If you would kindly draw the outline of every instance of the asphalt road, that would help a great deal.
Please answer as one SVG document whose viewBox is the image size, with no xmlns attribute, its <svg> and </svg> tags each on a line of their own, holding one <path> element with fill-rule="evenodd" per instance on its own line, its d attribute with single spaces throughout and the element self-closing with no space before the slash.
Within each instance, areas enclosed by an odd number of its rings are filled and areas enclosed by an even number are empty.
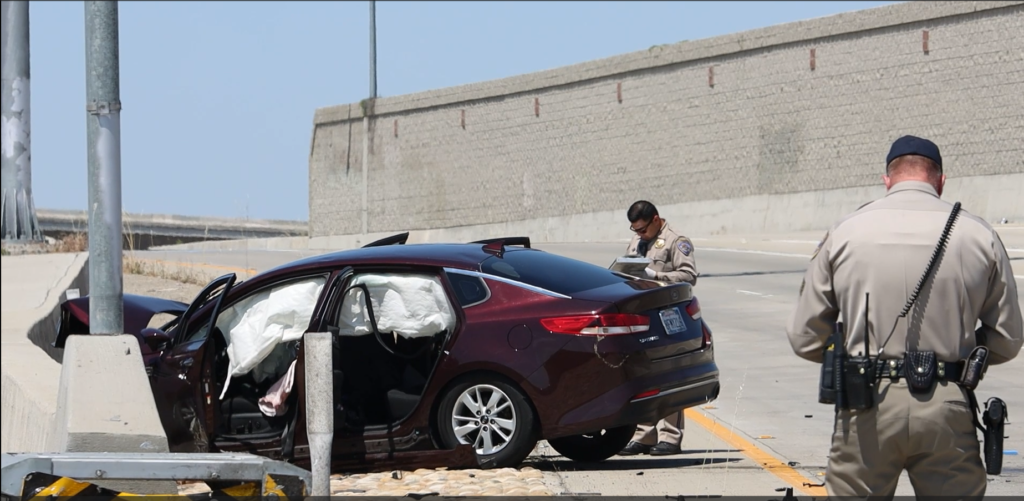
<svg viewBox="0 0 1024 501">
<path fill-rule="evenodd" d="M 722 372 L 723 389 L 718 400 L 700 411 L 728 426 L 730 432 L 757 447 L 752 463 L 775 472 L 768 474 L 761 468 L 732 470 L 732 488 L 722 485 L 718 472 L 707 479 L 710 486 L 700 493 L 728 495 L 765 494 L 763 487 L 787 485 L 779 471 L 791 467 L 808 478 L 820 480 L 827 461 L 832 425 L 832 407 L 817 403 L 818 366 L 794 356 L 784 332 L 808 259 L 803 254 L 748 252 L 705 248 L 698 250 L 697 263 L 702 275 L 695 289 L 704 314 L 714 333 L 717 360 Z M 605 495 L 636 494 L 673 495 L 699 493 L 679 486 L 680 477 L 663 468 L 684 467 L 657 459 L 622 459 L 609 460 L 606 472 L 564 473 L 573 491 L 600 492 Z M 315 252 L 307 251 L 151 251 L 137 253 L 138 257 L 205 269 L 216 274 L 230 270 L 241 273 L 260 271 Z M 981 403 L 991 396 L 999 396 L 1009 404 L 1011 419 L 1006 428 L 1005 450 L 1020 451 L 1024 446 L 1024 432 L 1012 415 L 1024 413 L 1024 394 L 1019 383 L 1024 365 L 1024 355 L 1005 365 L 992 367 L 977 393 Z M 535 247 L 605 266 L 623 252 L 624 244 L 539 244 Z M 1005 454 L 1002 477 L 990 477 L 988 494 L 997 495 L 1024 491 L 1024 459 L 1019 455 Z M 683 449 L 703 449 L 708 432 L 689 419 Z M 649 476 L 637 485 L 637 476 L 646 467 L 662 470 L 661 481 Z M 912 488 L 905 473 L 898 489 L 899 495 L 912 495 Z M 1018 276 L 1022 275 L 1020 253 L 1013 263 Z M 1024 290 L 1021 277 L 1017 279 L 1018 288 Z M 715 434 L 721 442 L 721 426 Z M 616 466 L 621 460 L 632 463 Z M 644 492 L 635 491 L 640 484 Z"/>
</svg>

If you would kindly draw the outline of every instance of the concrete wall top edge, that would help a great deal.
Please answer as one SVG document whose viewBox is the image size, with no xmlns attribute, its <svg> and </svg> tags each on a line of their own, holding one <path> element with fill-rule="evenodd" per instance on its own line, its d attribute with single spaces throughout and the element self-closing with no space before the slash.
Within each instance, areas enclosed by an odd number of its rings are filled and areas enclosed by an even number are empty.
<svg viewBox="0 0 1024 501">
<path fill-rule="evenodd" d="M 978 12 L 1024 5 L 1024 0 L 982 2 L 940 1 L 936 2 L 914 1 L 798 21 L 698 40 L 680 42 L 557 68 L 499 79 L 472 83 L 410 94 L 377 98 L 371 114 L 381 116 L 523 93 L 609 77 L 620 74 L 724 56 L 736 53 L 897 26 L 970 14 Z M 366 101 L 318 108 L 314 114 L 314 126 L 362 119 L 366 113 Z"/>
</svg>

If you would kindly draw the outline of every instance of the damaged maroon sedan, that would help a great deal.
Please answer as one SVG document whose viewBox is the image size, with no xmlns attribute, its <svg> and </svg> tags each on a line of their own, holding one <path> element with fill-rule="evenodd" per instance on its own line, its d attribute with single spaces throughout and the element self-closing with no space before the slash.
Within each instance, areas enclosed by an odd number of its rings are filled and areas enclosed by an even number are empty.
<svg viewBox="0 0 1024 501">
<path fill-rule="evenodd" d="M 721 388 L 709 330 L 689 284 L 668 284 L 631 277 L 584 262 L 530 248 L 529 238 L 517 237 L 468 243 L 406 245 L 407 232 L 355 249 L 301 259 L 236 284 L 234 273 L 215 279 L 189 304 L 142 296 L 124 295 L 125 329 L 139 338 L 161 420 L 173 451 L 243 451 L 309 466 L 306 430 L 302 335 L 306 332 L 332 332 L 333 344 L 335 423 L 332 466 L 333 471 L 377 471 L 399 467 L 505 467 L 519 465 L 542 438 L 566 458 L 587 462 L 607 459 L 626 446 L 638 422 L 654 421 L 675 411 L 715 400 Z M 69 334 L 88 334 L 88 297 L 67 300 L 54 346 L 62 348 Z M 160 328 L 145 328 L 159 312 L 176 316 Z"/>
</svg>

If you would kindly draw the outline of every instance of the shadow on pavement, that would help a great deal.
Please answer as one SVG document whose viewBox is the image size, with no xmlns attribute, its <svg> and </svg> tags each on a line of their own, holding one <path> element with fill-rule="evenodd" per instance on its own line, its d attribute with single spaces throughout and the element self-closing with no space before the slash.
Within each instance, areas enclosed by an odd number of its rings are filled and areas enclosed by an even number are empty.
<svg viewBox="0 0 1024 501">
<path fill-rule="evenodd" d="M 668 469 L 741 462 L 743 458 L 693 458 L 681 457 L 677 455 L 654 458 L 643 457 L 643 459 L 637 458 L 616 458 L 596 463 L 582 463 L 565 460 L 556 460 L 546 459 L 553 456 L 546 456 L 533 459 L 528 462 L 530 466 L 542 471 L 612 471 Z"/>
</svg>

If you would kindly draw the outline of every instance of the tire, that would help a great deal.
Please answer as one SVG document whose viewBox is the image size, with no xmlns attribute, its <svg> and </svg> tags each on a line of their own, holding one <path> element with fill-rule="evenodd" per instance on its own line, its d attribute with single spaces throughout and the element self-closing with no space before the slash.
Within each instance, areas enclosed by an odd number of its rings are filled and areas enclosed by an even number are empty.
<svg viewBox="0 0 1024 501">
<path fill-rule="evenodd" d="M 517 467 L 533 450 L 537 442 L 534 412 L 527 399 L 520 390 L 499 377 L 486 375 L 474 375 L 461 379 L 449 388 L 441 400 L 437 413 L 437 425 L 443 445 L 449 449 L 462 445 L 473 445 L 483 468 Z M 486 405 L 493 401 L 492 408 L 482 410 L 481 419 L 477 421 L 474 409 L 467 405 L 480 400 Z M 455 433 L 460 424 L 464 429 L 461 438 Z M 496 415 L 501 420 L 497 427 L 493 420 Z"/>
<path fill-rule="evenodd" d="M 552 448 L 565 457 L 577 462 L 589 463 L 603 461 L 613 456 L 624 448 L 628 444 L 636 429 L 636 425 L 629 425 L 615 428 L 602 430 L 591 434 L 584 434 L 547 440 Z"/>
</svg>

